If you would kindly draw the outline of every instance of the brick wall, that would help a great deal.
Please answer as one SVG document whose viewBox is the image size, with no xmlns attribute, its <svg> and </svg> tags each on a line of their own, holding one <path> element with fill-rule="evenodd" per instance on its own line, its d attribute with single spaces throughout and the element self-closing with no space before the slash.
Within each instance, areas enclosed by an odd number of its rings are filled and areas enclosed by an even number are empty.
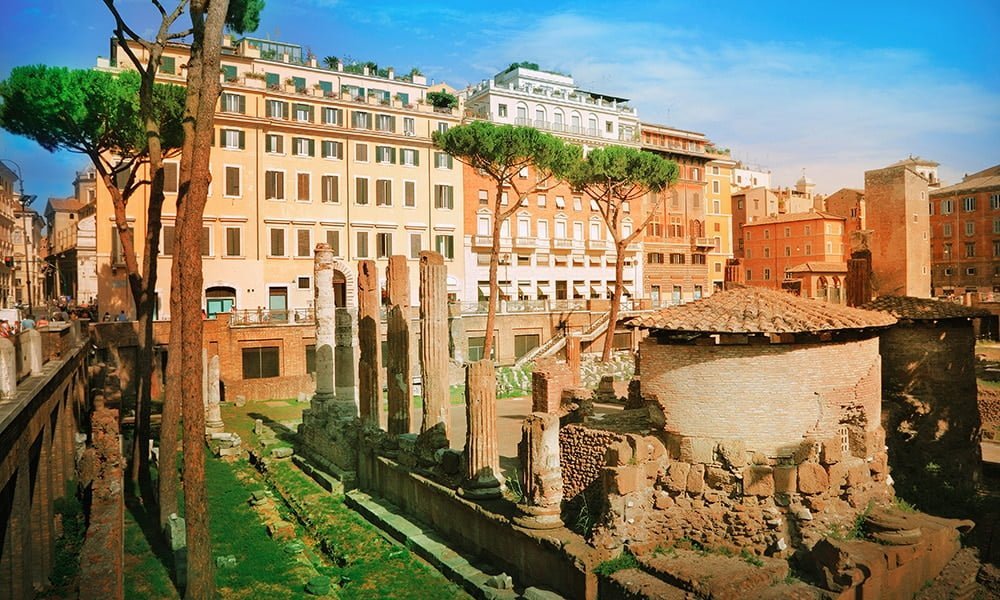
<svg viewBox="0 0 1000 600">
<path fill-rule="evenodd" d="M 880 424 L 880 390 L 878 342 L 876 338 L 850 342 L 820 344 L 729 345 L 707 346 L 658 344 L 653 337 L 640 343 L 643 396 L 655 397 L 666 415 L 666 430 L 688 436 L 721 439 L 745 440 L 748 450 L 762 452 L 769 456 L 788 455 L 808 435 L 823 438 L 831 437 L 852 409 L 864 415 L 864 425 L 852 418 L 853 423 L 871 429 Z"/>
</svg>

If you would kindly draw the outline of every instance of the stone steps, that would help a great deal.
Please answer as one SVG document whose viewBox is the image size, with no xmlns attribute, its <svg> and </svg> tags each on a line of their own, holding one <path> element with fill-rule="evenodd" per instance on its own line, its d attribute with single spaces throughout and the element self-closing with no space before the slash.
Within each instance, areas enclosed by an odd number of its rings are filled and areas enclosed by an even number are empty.
<svg viewBox="0 0 1000 600">
<path fill-rule="evenodd" d="M 626 569 L 616 572 L 608 577 L 602 577 L 599 586 L 599 597 L 603 600 L 693 600 L 698 596 L 674 586 L 651 574 L 639 569 Z"/>
</svg>

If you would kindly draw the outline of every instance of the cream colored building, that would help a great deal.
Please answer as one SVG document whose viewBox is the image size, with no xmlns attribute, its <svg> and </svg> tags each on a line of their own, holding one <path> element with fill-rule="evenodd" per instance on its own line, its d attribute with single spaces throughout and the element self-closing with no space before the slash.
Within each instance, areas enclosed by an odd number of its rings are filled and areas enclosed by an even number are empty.
<svg viewBox="0 0 1000 600">
<path fill-rule="evenodd" d="M 18 181 L 17 175 L 0 161 L 0 307 L 8 308 L 13 306 L 15 301 L 14 290 L 15 269 L 7 263 L 12 263 L 14 254 L 13 239 L 13 234 L 15 227 L 15 211 L 20 211 L 20 206 L 17 201 L 18 193 L 15 188 Z"/>
<path fill-rule="evenodd" d="M 212 182 L 203 220 L 204 307 L 210 314 L 235 309 L 271 315 L 274 320 L 291 319 L 312 307 L 313 250 L 317 243 L 329 243 L 340 260 L 334 279 L 340 305 L 355 306 L 357 260 L 374 259 L 383 274 L 390 254 L 402 254 L 411 259 L 411 301 L 417 304 L 418 251 L 433 249 L 444 253 L 449 269 L 448 292 L 458 295 L 463 271 L 462 233 L 463 197 L 461 165 L 432 148 L 431 133 L 458 124 L 461 107 L 440 110 L 425 103 L 426 79 L 417 73 L 399 78 L 392 69 L 374 72 L 367 67 L 321 66 L 298 45 L 248 38 L 227 41 L 222 60 L 223 90 L 215 123 L 215 147 L 211 159 Z M 108 191 L 99 185 L 96 230 L 100 311 L 133 313 Z M 167 199 L 164 207 L 158 294 L 159 318 L 169 318 L 170 267 L 173 244 L 178 158 L 167 161 Z M 161 67 L 162 81 L 183 84 L 186 46 L 169 47 Z M 129 221 L 139 234 L 144 231 L 148 188 L 129 204 Z M 132 66 L 123 55 L 100 61 L 97 67 L 114 71 Z"/>
</svg>

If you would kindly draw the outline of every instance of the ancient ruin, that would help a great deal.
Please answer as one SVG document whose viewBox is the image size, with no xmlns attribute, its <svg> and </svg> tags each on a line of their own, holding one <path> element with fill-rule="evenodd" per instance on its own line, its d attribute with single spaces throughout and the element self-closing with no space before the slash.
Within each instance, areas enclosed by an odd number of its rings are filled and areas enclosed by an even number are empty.
<svg viewBox="0 0 1000 600">
<path fill-rule="evenodd" d="M 374 261 L 364 260 L 359 262 L 358 271 L 358 342 L 359 352 L 358 373 L 360 416 L 364 423 L 378 427 L 382 413 L 381 398 L 384 380 L 381 371 L 381 343 L 380 308 L 378 284 L 378 277 Z"/>
<path fill-rule="evenodd" d="M 410 309 L 408 268 L 405 256 L 395 255 L 390 258 L 386 273 L 387 285 L 387 348 L 388 432 L 393 435 L 410 433 L 410 407 L 412 396 L 412 385 L 410 371 Z"/>
</svg>

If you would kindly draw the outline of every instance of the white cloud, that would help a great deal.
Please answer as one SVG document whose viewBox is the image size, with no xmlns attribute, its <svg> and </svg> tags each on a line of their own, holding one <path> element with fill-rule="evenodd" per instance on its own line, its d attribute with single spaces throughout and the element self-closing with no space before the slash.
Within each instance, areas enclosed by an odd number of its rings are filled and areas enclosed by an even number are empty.
<svg viewBox="0 0 1000 600">
<path fill-rule="evenodd" d="M 476 66 L 493 65 L 497 70 L 514 61 L 527 60 L 572 73 L 583 87 L 630 97 L 642 119 L 705 132 L 712 139 L 733 149 L 735 157 L 765 164 L 774 171 L 777 184 L 790 185 L 804 167 L 824 193 L 863 183 L 863 170 L 884 166 L 911 153 L 941 161 L 944 174 L 976 170 L 995 160 L 994 141 L 1000 131 L 1000 95 L 996 90 L 935 66 L 919 53 L 895 49 L 858 49 L 828 42 L 788 44 L 753 39 L 726 40 L 646 23 L 569 14 L 545 16 L 513 34 L 487 40 L 468 61 Z"/>
</svg>

